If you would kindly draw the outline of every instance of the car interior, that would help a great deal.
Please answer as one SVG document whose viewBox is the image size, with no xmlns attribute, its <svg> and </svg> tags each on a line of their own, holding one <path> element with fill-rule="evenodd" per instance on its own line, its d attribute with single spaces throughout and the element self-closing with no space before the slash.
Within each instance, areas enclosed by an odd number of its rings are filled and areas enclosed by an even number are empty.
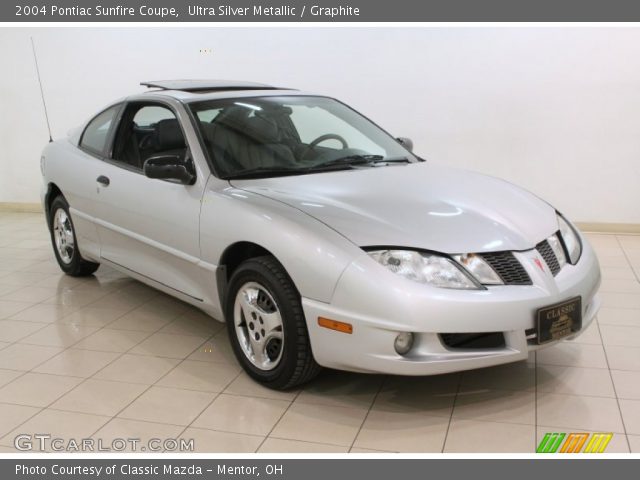
<svg viewBox="0 0 640 480">
<path fill-rule="evenodd" d="M 178 156 L 183 162 L 186 158 L 187 148 L 183 132 L 177 119 L 171 110 L 157 106 L 134 105 L 128 107 L 124 114 L 115 139 L 113 158 L 137 169 L 142 169 L 146 160 L 152 157 L 168 155 Z M 144 121 L 140 121 L 141 117 L 145 117 L 144 113 L 149 113 Z"/>
<path fill-rule="evenodd" d="M 287 105 L 263 103 L 258 107 L 236 102 L 220 109 L 213 118 L 203 118 L 196 112 L 204 143 L 220 174 L 224 175 L 239 172 L 273 168 L 281 169 L 312 167 L 318 160 L 327 161 L 351 155 L 368 155 L 368 151 L 350 147 L 342 136 L 331 132 L 326 132 L 312 140 L 303 140 L 297 127 L 292 118 L 293 109 Z M 318 144 L 332 140 L 333 144 Z M 210 115 L 210 108 L 203 111 Z"/>
<path fill-rule="evenodd" d="M 306 145 L 302 144 L 290 119 L 291 109 L 279 106 L 265 111 L 256 111 L 239 106 L 231 106 L 221 110 L 210 122 L 201 122 L 205 145 L 216 159 L 217 164 L 228 171 L 279 166 L 295 165 L 306 149 Z M 124 113 L 115 140 L 113 158 L 137 169 L 142 169 L 146 160 L 152 157 L 163 155 L 176 155 L 184 161 L 187 149 L 185 139 L 177 118 L 169 109 L 155 105 L 131 105 Z M 144 109 L 154 108 L 152 115 L 146 115 L 146 121 L 140 121 L 140 117 L 145 117 Z"/>
<path fill-rule="evenodd" d="M 255 110 L 233 105 L 225 108 L 209 122 L 201 122 L 205 145 L 216 160 L 216 164 L 227 171 L 255 169 L 256 168 L 293 166 L 298 163 L 303 145 L 290 119 L 291 109 L 287 107 L 277 106 L 269 109 Z"/>
<path fill-rule="evenodd" d="M 318 158 L 337 153 L 341 155 L 366 153 L 361 150 L 349 148 L 342 137 L 330 134 L 320 137 L 316 140 L 338 139 L 343 149 L 303 142 L 291 118 L 292 108 L 284 105 L 266 105 L 258 109 L 247 108 L 243 105 L 233 104 L 207 114 L 209 118 L 198 118 L 205 147 L 222 175 L 234 172 L 258 169 L 298 167 L 313 163 Z M 116 134 L 113 153 L 113 159 L 141 171 L 145 162 L 152 157 L 174 155 L 183 161 L 187 161 L 187 146 L 182 129 L 176 116 L 169 108 L 155 104 L 131 104 L 126 108 Z"/>
</svg>

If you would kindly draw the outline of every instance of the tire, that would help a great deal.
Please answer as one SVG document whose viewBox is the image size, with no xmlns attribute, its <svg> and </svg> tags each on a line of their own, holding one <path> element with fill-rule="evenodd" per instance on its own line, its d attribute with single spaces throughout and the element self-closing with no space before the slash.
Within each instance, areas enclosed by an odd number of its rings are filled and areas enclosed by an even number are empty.
<svg viewBox="0 0 640 480">
<path fill-rule="evenodd" d="M 69 205 L 63 196 L 59 195 L 52 202 L 49 213 L 49 227 L 52 245 L 56 259 L 62 271 L 70 276 L 79 277 L 88 276 L 92 274 L 99 268 L 100 264 L 88 261 L 82 258 L 77 247 L 77 238 L 71 217 L 69 211 Z"/>
<path fill-rule="evenodd" d="M 309 339 L 308 332 L 299 294 L 292 281 L 280 263 L 270 255 L 246 260 L 236 270 L 231 277 L 225 300 L 226 321 L 230 340 L 235 356 L 251 378 L 271 389 L 286 390 L 309 381 L 319 373 L 321 368 L 314 360 Z M 249 297 L 255 301 L 245 302 Z"/>
</svg>

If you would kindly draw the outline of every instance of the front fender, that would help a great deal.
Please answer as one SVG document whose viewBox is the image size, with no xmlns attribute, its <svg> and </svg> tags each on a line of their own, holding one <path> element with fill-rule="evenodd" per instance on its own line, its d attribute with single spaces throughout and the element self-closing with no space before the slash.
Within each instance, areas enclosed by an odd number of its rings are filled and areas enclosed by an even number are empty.
<svg viewBox="0 0 640 480">
<path fill-rule="evenodd" d="M 200 225 L 201 251 L 202 260 L 217 267 L 226 248 L 237 242 L 251 242 L 259 245 L 272 253 L 285 268 L 302 296 L 322 302 L 329 302 L 340 277 L 349 264 L 363 252 L 360 248 L 329 227 L 303 212 L 283 203 L 255 193 L 248 192 L 232 187 L 229 183 L 211 176 L 203 197 Z"/>
</svg>

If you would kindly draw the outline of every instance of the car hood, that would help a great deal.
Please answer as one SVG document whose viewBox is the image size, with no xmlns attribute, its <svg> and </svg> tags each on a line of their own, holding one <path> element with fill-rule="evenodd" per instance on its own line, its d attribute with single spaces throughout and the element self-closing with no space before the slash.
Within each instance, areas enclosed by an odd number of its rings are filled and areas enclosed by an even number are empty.
<svg viewBox="0 0 640 480">
<path fill-rule="evenodd" d="M 420 163 L 394 165 L 284 177 L 231 181 L 234 187 L 265 196 L 289 205 L 315 218 L 346 237 L 359 246 L 391 246 L 421 248 L 446 253 L 480 252 L 529 249 L 559 229 L 554 208 L 529 192 L 497 178 L 425 162 Z"/>
</svg>

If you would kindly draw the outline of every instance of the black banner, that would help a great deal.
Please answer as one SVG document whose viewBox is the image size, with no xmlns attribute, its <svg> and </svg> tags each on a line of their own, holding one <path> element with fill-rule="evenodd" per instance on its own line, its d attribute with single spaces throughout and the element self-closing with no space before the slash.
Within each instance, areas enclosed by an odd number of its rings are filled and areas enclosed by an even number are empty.
<svg viewBox="0 0 640 480">
<path fill-rule="evenodd" d="M 640 3 L 627 0 L 539 0 L 535 1 L 517 0 L 284 0 L 55 0 L 16 0 L 12 2 L 0 2 L 0 22 L 257 22 L 629 22 L 640 21 Z"/>
<path fill-rule="evenodd" d="M 609 477 L 622 478 L 633 478 L 637 473 L 640 463 L 638 459 L 615 460 L 611 459 L 584 459 L 559 457 L 548 457 L 543 461 L 531 459 L 504 459 L 500 460 L 478 459 L 335 459 L 205 459 L 181 460 L 168 458 L 139 460 L 123 459 L 32 459 L 0 459 L 0 476 L 3 480 L 14 479 L 59 479 L 63 478 L 112 480 L 137 478 L 142 479 L 231 479 L 245 480 L 258 478 L 284 480 L 313 480 L 365 478 L 369 480 L 388 480 L 394 478 L 441 478 L 446 479 L 481 478 L 531 480 L 558 478 L 578 478 L 582 480 L 600 479 Z"/>
</svg>

